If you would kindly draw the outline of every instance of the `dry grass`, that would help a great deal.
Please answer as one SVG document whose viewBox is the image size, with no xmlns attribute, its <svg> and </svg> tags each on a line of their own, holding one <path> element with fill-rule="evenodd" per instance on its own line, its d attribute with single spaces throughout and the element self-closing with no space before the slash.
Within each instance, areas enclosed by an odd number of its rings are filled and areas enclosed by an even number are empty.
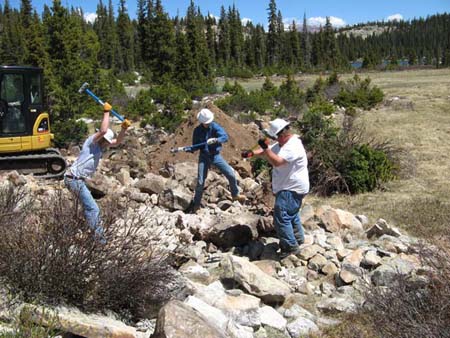
<svg viewBox="0 0 450 338">
<path fill-rule="evenodd" d="M 361 114 L 360 120 L 366 127 L 368 138 L 391 141 L 394 146 L 403 149 L 405 154 L 402 159 L 402 171 L 398 180 L 388 183 L 383 190 L 352 196 L 338 195 L 328 198 L 319 198 L 309 195 L 304 202 L 316 205 L 327 204 L 348 210 L 356 214 L 366 214 L 373 223 L 379 218 L 383 218 L 399 226 L 421 233 L 420 228 L 432 225 L 433 234 L 437 234 L 449 223 L 443 224 L 443 220 L 450 219 L 450 210 L 440 210 L 440 216 L 433 220 L 433 214 L 439 204 L 448 205 L 450 201 L 450 123 L 450 69 L 428 70 L 361 73 L 360 78 L 371 77 L 373 85 L 380 87 L 384 91 L 386 98 L 385 103 L 376 109 Z M 260 88 L 265 78 L 257 78 L 239 82 L 248 90 Z M 302 87 L 311 86 L 318 75 L 302 75 L 295 78 Z M 280 85 L 284 77 L 272 77 L 272 82 L 276 85 Z M 352 74 L 339 75 L 341 80 L 352 78 Z M 223 84 L 223 80 L 218 80 L 219 89 Z M 428 212 L 427 217 L 422 214 Z"/>
<path fill-rule="evenodd" d="M 403 171 L 399 179 L 386 185 L 383 190 L 355 196 L 336 196 L 325 199 L 318 199 L 310 195 L 306 201 L 315 204 L 326 204 L 347 209 L 357 214 L 366 214 L 373 221 L 381 217 L 407 228 L 412 224 L 414 232 L 421 232 L 420 227 L 429 225 L 433 220 L 431 216 L 424 216 L 425 211 L 431 214 L 438 211 L 440 215 L 434 222 L 433 226 L 436 234 L 449 223 L 439 224 L 442 220 L 450 219 L 450 211 L 435 208 L 437 204 L 447 205 L 450 201 L 450 188 L 448 184 L 450 176 L 450 69 L 442 70 L 423 70 L 396 72 L 370 73 L 372 83 L 380 87 L 386 93 L 386 103 L 377 109 L 362 114 L 361 119 L 365 125 L 370 136 L 391 141 L 394 146 L 404 149 L 408 155 L 403 158 Z M 390 101 L 397 96 L 398 100 Z M 425 217 L 429 223 L 423 222 Z"/>
</svg>

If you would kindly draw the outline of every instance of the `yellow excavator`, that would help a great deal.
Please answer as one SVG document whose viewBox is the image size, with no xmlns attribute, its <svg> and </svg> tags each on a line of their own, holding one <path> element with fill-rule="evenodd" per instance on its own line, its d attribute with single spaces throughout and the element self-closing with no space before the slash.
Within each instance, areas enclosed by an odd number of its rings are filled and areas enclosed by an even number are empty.
<svg viewBox="0 0 450 338">
<path fill-rule="evenodd" d="M 46 111 L 46 105 L 44 101 L 44 93 L 43 72 L 42 68 L 23 66 L 0 66 L 0 170 L 15 170 L 25 174 L 31 174 L 44 178 L 53 178 L 62 177 L 66 168 L 66 162 L 58 150 L 52 147 L 54 136 L 51 132 L 49 115 Z"/>
</svg>

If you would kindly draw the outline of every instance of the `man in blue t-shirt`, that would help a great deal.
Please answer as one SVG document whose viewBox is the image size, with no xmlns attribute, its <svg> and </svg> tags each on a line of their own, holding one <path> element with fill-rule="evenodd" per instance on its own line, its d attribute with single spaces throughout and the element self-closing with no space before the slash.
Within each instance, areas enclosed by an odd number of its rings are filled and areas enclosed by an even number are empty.
<svg viewBox="0 0 450 338">
<path fill-rule="evenodd" d="M 245 202 L 246 196 L 239 194 L 239 190 L 234 172 L 231 167 L 220 154 L 222 147 L 222 143 L 228 142 L 228 136 L 224 129 L 217 123 L 213 122 L 214 116 L 211 110 L 205 108 L 198 113 L 197 118 L 201 124 L 194 129 L 193 136 L 193 145 L 189 151 L 192 152 L 199 150 L 197 185 L 196 185 L 194 198 L 188 211 L 195 213 L 200 207 L 205 183 L 210 165 L 216 166 L 229 181 L 232 198 L 240 202 Z"/>
<path fill-rule="evenodd" d="M 123 140 L 127 129 L 130 125 L 129 121 L 125 119 L 122 123 L 119 135 L 115 138 L 114 132 L 109 127 L 110 112 L 112 108 L 110 104 L 106 102 L 103 107 L 104 111 L 103 119 L 99 130 L 85 141 L 79 156 L 69 169 L 65 172 L 64 180 L 65 184 L 78 198 L 83 207 L 85 217 L 87 224 L 95 231 L 96 237 L 103 243 L 107 243 L 104 234 L 104 230 L 100 223 L 100 210 L 91 193 L 87 187 L 85 181 L 92 178 L 99 164 L 101 158 L 107 147 L 117 147 Z"/>
</svg>

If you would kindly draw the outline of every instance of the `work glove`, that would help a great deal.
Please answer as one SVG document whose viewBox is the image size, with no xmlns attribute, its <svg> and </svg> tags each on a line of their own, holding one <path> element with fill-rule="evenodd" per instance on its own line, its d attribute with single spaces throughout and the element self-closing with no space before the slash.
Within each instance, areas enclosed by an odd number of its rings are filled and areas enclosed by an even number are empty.
<svg viewBox="0 0 450 338">
<path fill-rule="evenodd" d="M 252 157 L 254 154 L 252 150 L 245 150 L 241 152 L 241 157 L 245 159 L 248 158 Z"/>
<path fill-rule="evenodd" d="M 122 123 L 121 124 L 121 128 L 126 130 L 127 129 L 131 126 L 131 122 L 128 119 L 124 119 Z"/>
<path fill-rule="evenodd" d="M 207 140 L 207 144 L 210 145 L 212 145 L 218 143 L 218 139 L 216 138 L 210 138 Z"/>
<path fill-rule="evenodd" d="M 105 112 L 110 112 L 112 108 L 112 106 L 107 102 L 105 102 L 103 106 L 104 113 Z"/>
<path fill-rule="evenodd" d="M 258 145 L 264 150 L 268 149 L 269 144 L 269 140 L 267 138 L 263 138 L 258 140 Z"/>
</svg>

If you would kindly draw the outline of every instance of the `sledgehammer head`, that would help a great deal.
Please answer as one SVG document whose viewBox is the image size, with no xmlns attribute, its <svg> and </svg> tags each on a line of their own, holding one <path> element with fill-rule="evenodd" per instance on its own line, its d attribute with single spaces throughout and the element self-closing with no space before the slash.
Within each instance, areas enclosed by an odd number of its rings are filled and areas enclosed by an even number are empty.
<svg viewBox="0 0 450 338">
<path fill-rule="evenodd" d="M 86 89 L 89 85 L 86 81 L 85 84 L 84 82 L 78 91 L 81 95 Z"/>
</svg>

